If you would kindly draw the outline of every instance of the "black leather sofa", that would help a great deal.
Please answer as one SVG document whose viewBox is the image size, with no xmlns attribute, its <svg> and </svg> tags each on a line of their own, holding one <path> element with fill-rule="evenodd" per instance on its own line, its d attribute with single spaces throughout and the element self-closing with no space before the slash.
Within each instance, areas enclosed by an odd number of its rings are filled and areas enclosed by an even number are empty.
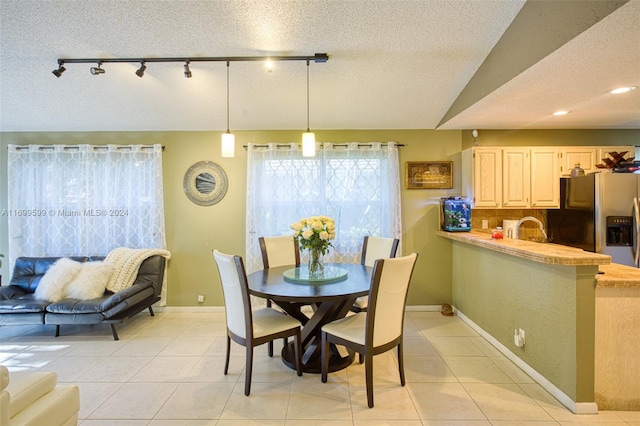
<svg viewBox="0 0 640 426">
<path fill-rule="evenodd" d="M 0 286 L 0 325 L 55 324 L 56 328 L 55 337 L 59 336 L 60 325 L 105 323 L 110 325 L 114 340 L 119 340 L 114 324 L 120 323 L 145 309 L 149 310 L 150 315 L 154 315 L 152 305 L 160 300 L 166 258 L 159 255 L 153 255 L 142 262 L 133 286 L 115 293 L 106 290 L 102 297 L 88 300 L 81 300 L 69 298 L 56 302 L 34 299 L 34 293 L 40 280 L 50 266 L 60 258 L 56 257 L 19 257 L 16 262 L 9 286 Z M 103 260 L 105 257 L 69 257 L 80 262 Z"/>
</svg>

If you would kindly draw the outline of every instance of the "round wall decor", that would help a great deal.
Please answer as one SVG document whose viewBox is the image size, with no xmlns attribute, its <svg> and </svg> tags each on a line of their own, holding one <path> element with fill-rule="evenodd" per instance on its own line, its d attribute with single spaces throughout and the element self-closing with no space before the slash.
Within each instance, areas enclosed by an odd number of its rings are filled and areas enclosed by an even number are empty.
<svg viewBox="0 0 640 426">
<path fill-rule="evenodd" d="M 208 206 L 215 204 L 222 200 L 226 193 L 228 186 L 227 176 L 223 169 L 216 163 L 208 161 L 201 161 L 192 165 L 184 175 L 183 186 L 184 191 L 188 198 L 197 205 Z"/>
</svg>

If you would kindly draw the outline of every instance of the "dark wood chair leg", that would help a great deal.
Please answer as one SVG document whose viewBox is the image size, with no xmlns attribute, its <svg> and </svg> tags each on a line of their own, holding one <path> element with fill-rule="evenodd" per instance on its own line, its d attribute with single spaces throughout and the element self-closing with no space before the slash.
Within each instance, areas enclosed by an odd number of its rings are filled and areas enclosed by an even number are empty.
<svg viewBox="0 0 640 426">
<path fill-rule="evenodd" d="M 231 340 L 229 336 L 227 336 L 226 356 L 224 371 L 224 374 L 227 375 L 228 371 L 229 364 L 230 358 L 230 352 Z"/>
<path fill-rule="evenodd" d="M 401 341 L 398 346 L 397 353 L 398 351 L 398 363 L 399 367 L 400 381 L 402 386 L 405 386 L 404 363 L 403 365 L 403 345 Z"/>
<path fill-rule="evenodd" d="M 374 404 L 373 397 L 373 356 L 369 355 L 365 355 L 365 370 L 366 386 L 368 406 L 369 408 L 373 408 Z"/>
<path fill-rule="evenodd" d="M 321 381 L 326 384 L 328 377 L 328 369 L 329 351 L 327 338 L 327 334 L 323 331 L 321 334 Z"/>
<path fill-rule="evenodd" d="M 253 347 L 250 342 L 246 342 L 249 344 L 246 347 L 246 357 L 245 380 L 245 395 L 249 397 L 251 385 L 252 370 L 253 362 Z"/>
<path fill-rule="evenodd" d="M 155 316 L 154 312 L 151 306 L 149 306 L 148 311 L 149 309 L 150 316 Z"/>
<path fill-rule="evenodd" d="M 363 364 L 364 360 L 364 355 L 362 353 L 358 353 L 358 357 L 360 365 L 361 364 Z"/>
<path fill-rule="evenodd" d="M 269 341 L 268 344 L 268 355 L 269 357 L 273 357 L 273 341 Z M 266 303 L 266 307 L 269 308 L 273 307 L 272 306 L 272 301 L 269 299 L 267 299 Z"/>
<path fill-rule="evenodd" d="M 55 336 L 55 337 L 59 337 L 60 333 L 60 325 L 56 325 Z"/>
<path fill-rule="evenodd" d="M 116 341 L 120 340 L 119 339 L 116 329 L 114 324 L 109 324 L 112 332 L 113 338 Z"/>
</svg>

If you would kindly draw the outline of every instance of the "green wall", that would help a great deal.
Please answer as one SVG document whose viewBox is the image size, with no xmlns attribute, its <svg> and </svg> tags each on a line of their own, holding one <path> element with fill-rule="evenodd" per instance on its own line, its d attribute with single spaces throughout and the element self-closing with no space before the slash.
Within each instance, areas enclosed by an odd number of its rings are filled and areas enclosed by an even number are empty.
<svg viewBox="0 0 640 426">
<path fill-rule="evenodd" d="M 568 266 L 543 264 L 459 242 L 452 242 L 453 252 L 453 304 L 466 316 L 576 402 L 594 402 L 595 277 L 598 266 Z M 522 348 L 516 347 L 513 340 L 514 331 L 517 327 L 526 331 L 526 345 Z"/>
<path fill-rule="evenodd" d="M 162 144 L 165 148 L 163 155 L 164 193 L 167 246 L 172 255 L 168 271 L 168 295 L 167 302 L 169 306 L 198 306 L 197 294 L 205 295 L 204 306 L 222 306 L 223 302 L 218 276 L 211 254 L 213 247 L 228 253 L 244 255 L 246 168 L 246 151 L 240 147 L 251 142 L 255 143 L 300 141 L 301 131 L 253 131 L 236 133 L 236 158 L 224 158 L 220 157 L 220 132 L 128 132 L 0 133 L 0 211 L 6 208 L 6 144 Z M 460 194 L 460 171 L 461 131 L 404 130 L 369 131 L 348 130 L 344 131 L 316 131 L 317 141 L 340 142 L 392 141 L 406 145 L 400 149 L 401 179 L 404 188 L 405 161 L 454 161 L 454 188 L 446 190 L 402 190 L 402 250 L 405 255 L 416 250 L 420 255 L 415 271 L 408 299 L 409 305 L 437 305 L 451 302 L 451 255 L 448 242 L 434 235 L 439 223 L 438 202 L 440 197 Z M 228 175 L 229 187 L 225 198 L 216 205 L 207 207 L 197 206 L 188 200 L 182 189 L 184 174 L 192 164 L 202 160 L 217 162 Z M 7 253 L 7 216 L 0 216 L 0 253 Z M 6 261 L 1 271 L 8 282 L 9 266 Z"/>
<path fill-rule="evenodd" d="M 246 167 L 246 151 L 240 147 L 249 143 L 283 142 L 300 141 L 302 131 L 236 131 L 236 158 L 220 157 L 220 132 L 46 132 L 0 133 L 0 213 L 7 205 L 6 162 L 8 144 L 161 144 L 166 147 L 163 155 L 166 231 L 168 249 L 172 252 L 168 273 L 168 306 L 197 306 L 197 294 L 205 294 L 204 306 L 219 306 L 223 304 L 219 281 L 211 254 L 213 247 L 228 253 L 244 255 Z M 460 151 L 473 143 L 471 131 L 403 130 L 334 130 L 316 132 L 317 141 L 340 142 L 392 141 L 406 145 L 400 149 L 401 179 L 404 188 L 405 162 L 410 161 L 454 161 L 454 188 L 445 190 L 402 190 L 402 252 L 406 254 L 416 251 L 419 255 L 408 298 L 408 305 L 438 305 L 451 302 L 451 256 L 450 243 L 435 235 L 439 222 L 438 202 L 440 197 L 460 194 Z M 479 145 L 640 145 L 640 130 L 479 130 Z M 191 203 L 182 191 L 183 175 L 192 164 L 202 160 L 215 161 L 226 171 L 229 179 L 228 192 L 222 201 L 214 206 L 202 207 Z M 0 253 L 8 254 L 7 216 L 0 216 Z M 8 282 L 9 265 L 5 261 L 1 271 Z"/>
</svg>

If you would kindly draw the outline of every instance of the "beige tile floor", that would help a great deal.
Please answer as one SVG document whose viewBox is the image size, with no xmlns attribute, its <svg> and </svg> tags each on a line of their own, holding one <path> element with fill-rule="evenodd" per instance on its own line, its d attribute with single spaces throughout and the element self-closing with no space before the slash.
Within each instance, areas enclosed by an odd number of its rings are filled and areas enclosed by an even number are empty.
<svg viewBox="0 0 640 426">
<path fill-rule="evenodd" d="M 233 343 L 229 374 L 224 376 L 225 326 L 223 313 L 183 313 L 167 310 L 150 317 L 145 311 L 118 328 L 121 340 L 113 341 L 107 326 L 63 326 L 61 337 L 55 338 L 53 326 L 0 326 L 0 362 L 13 370 L 35 370 L 56 371 L 60 382 L 79 384 L 81 397 L 80 424 L 84 426 L 139 426 L 324 425 L 334 426 L 353 425 L 452 426 L 519 425 L 640 425 L 640 412 L 601 412 L 596 415 L 574 415 L 458 318 L 442 316 L 439 312 L 407 312 L 405 330 L 405 366 L 407 385 L 400 387 L 394 350 L 374 359 L 375 408 L 367 408 L 363 366 L 356 362 L 348 368 L 330 375 L 328 384 L 321 383 L 319 375 L 307 374 L 299 377 L 282 363 L 279 356 L 266 357 L 266 347 L 257 347 L 251 396 L 243 395 L 244 349 Z"/>
</svg>

